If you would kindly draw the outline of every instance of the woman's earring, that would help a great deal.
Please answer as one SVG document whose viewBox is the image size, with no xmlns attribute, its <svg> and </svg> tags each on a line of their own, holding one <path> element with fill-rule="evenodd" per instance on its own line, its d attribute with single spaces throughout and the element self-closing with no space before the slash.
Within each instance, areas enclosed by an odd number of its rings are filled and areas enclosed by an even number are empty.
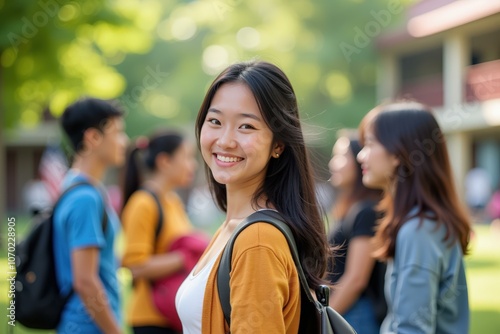
<svg viewBox="0 0 500 334">
<path fill-rule="evenodd" d="M 275 153 L 276 158 L 279 158 L 279 153 Z"/>
</svg>

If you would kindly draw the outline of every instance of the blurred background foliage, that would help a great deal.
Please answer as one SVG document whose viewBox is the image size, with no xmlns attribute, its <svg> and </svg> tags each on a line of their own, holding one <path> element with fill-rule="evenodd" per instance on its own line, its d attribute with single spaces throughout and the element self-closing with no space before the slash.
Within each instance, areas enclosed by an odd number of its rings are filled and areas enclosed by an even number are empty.
<svg viewBox="0 0 500 334">
<path fill-rule="evenodd" d="M 208 85 L 220 71 L 232 62 L 253 59 L 269 60 L 282 67 L 290 78 L 297 94 L 303 120 L 312 127 L 320 139 L 311 145 L 328 156 L 337 129 L 344 127 L 356 127 L 360 119 L 375 103 L 376 56 L 373 47 L 373 38 L 369 36 L 367 45 L 347 55 L 340 45 L 354 45 L 355 36 L 369 22 L 374 21 L 373 13 L 388 8 L 394 0 L 325 0 L 317 1 L 255 0 L 251 1 L 231 0 L 106 0 L 69 1 L 59 0 L 22 0 L 12 1 L 0 0 L 0 62 L 1 102 L 4 115 L 4 127 L 35 127 L 46 113 L 58 117 L 67 105 L 82 95 L 90 95 L 106 99 L 119 99 L 127 112 L 127 131 L 131 137 L 148 132 L 157 125 L 185 127 L 190 130 Z M 406 6 L 411 0 L 396 1 L 397 6 Z M 396 24 L 400 17 L 390 16 L 390 25 Z"/>
</svg>

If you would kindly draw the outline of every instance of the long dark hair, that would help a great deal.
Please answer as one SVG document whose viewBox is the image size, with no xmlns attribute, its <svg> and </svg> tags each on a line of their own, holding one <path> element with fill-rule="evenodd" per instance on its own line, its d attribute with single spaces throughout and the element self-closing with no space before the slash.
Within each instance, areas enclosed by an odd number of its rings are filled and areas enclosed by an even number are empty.
<svg viewBox="0 0 500 334">
<path fill-rule="evenodd" d="M 200 108 L 196 123 L 196 132 L 198 147 L 200 143 L 200 134 L 209 108 L 216 92 L 223 84 L 236 82 L 244 83 L 252 92 L 258 104 L 263 117 L 273 134 L 273 141 L 284 143 L 284 150 L 278 159 L 271 159 L 268 165 L 265 179 L 259 190 L 253 195 L 253 204 L 256 205 L 257 199 L 264 195 L 273 206 L 285 216 L 294 234 L 300 255 L 302 264 L 311 287 L 316 287 L 321 281 L 326 269 L 328 254 L 328 245 L 319 205 L 316 197 L 313 177 L 308 155 L 303 136 L 295 93 L 286 75 L 276 66 L 267 62 L 258 61 L 238 63 L 230 66 L 217 77 L 209 88 Z M 225 212 L 227 208 L 227 197 L 225 185 L 216 182 L 209 168 L 205 162 L 205 170 L 212 194 L 219 207 Z"/>
<path fill-rule="evenodd" d="M 143 171 L 154 171 L 156 168 L 156 158 L 159 153 L 165 153 L 169 155 L 173 155 L 183 142 L 185 137 L 174 131 L 163 131 L 157 133 L 150 138 L 140 137 L 129 146 L 123 180 L 123 208 L 133 193 L 139 189 L 143 181 Z"/>
<path fill-rule="evenodd" d="M 394 257 L 397 232 L 405 222 L 414 217 L 434 219 L 438 225 L 444 224 L 447 231 L 443 241 L 451 243 L 457 239 L 460 243 L 463 253 L 467 255 L 467 248 L 469 241 L 470 223 L 467 215 L 459 201 L 453 180 L 445 138 L 431 110 L 423 104 L 409 101 L 403 101 L 378 106 L 367 114 L 363 120 L 360 127 L 362 140 L 367 128 L 372 129 L 375 137 L 385 148 L 389 153 L 395 155 L 401 162 L 396 169 L 393 182 L 393 192 L 385 194 L 380 206 L 385 215 L 381 221 L 375 236 L 376 249 L 376 256 L 382 259 Z M 410 217 L 409 212 L 416 207 L 418 211 Z"/>
<path fill-rule="evenodd" d="M 348 136 L 350 151 L 354 159 L 356 167 L 356 178 L 354 186 L 351 192 L 345 197 L 340 199 L 335 205 L 335 218 L 342 219 L 346 216 L 349 210 L 356 202 L 367 201 L 371 201 L 375 204 L 381 200 L 382 196 L 382 190 L 366 188 L 362 181 L 362 171 L 361 164 L 357 160 L 357 156 L 361 149 L 361 145 L 359 141 L 353 137 Z"/>
</svg>

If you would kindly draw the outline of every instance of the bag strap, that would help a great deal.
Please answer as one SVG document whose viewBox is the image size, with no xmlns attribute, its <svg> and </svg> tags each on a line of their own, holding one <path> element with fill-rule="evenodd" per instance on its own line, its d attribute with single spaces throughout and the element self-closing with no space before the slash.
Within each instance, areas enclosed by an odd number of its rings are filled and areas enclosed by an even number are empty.
<svg viewBox="0 0 500 334">
<path fill-rule="evenodd" d="M 156 246 L 161 231 L 163 227 L 164 217 L 163 208 L 159 198 L 156 193 L 151 190 L 147 188 L 142 188 L 140 189 L 150 194 L 154 199 L 156 203 L 158 211 L 158 220 L 155 231 L 155 244 Z"/>
<path fill-rule="evenodd" d="M 341 334 L 356 334 L 356 332 L 343 317 L 329 306 L 329 286 L 321 285 L 316 289 L 317 301 L 313 298 L 310 290 L 302 267 L 293 235 L 290 228 L 283 217 L 276 211 L 267 209 L 255 212 L 249 216 L 236 228 L 225 247 L 222 255 L 217 274 L 217 284 L 219 296 L 225 319 L 229 326 L 231 313 L 230 296 L 230 282 L 231 260 L 234 243 L 237 237 L 245 228 L 254 223 L 258 222 L 271 224 L 281 231 L 285 237 L 289 246 L 293 259 L 297 269 L 303 297 L 305 296 L 314 307 L 317 314 L 321 319 L 320 330 L 323 333 L 330 333 Z M 328 321 L 330 326 L 325 322 Z"/>
<path fill-rule="evenodd" d="M 300 260 L 295 242 L 294 237 L 290 228 L 279 213 L 273 210 L 266 209 L 255 212 L 246 218 L 235 230 L 224 248 L 217 275 L 217 282 L 219 297 L 226 322 L 230 325 L 231 306 L 230 301 L 230 284 L 231 261 L 234 244 L 237 237 L 245 228 L 255 223 L 261 222 L 270 224 L 274 226 L 283 233 L 287 241 L 295 264 L 296 265 L 301 286 L 305 296 L 316 306 L 318 313 L 322 310 L 311 294 Z"/>
<path fill-rule="evenodd" d="M 78 181 L 69 186 L 59 197 L 55 204 L 52 212 L 54 213 L 56 209 L 56 208 L 59 204 L 64 196 L 74 189 L 78 187 L 83 185 L 87 185 L 96 188 L 90 182 L 86 181 Z M 108 216 L 106 210 L 106 201 L 104 200 L 104 196 L 98 191 L 102 198 L 103 196 L 103 208 L 102 225 L 102 229 L 104 234 L 106 233 L 108 224 Z"/>
<path fill-rule="evenodd" d="M 89 182 L 87 181 L 78 181 L 69 186 L 69 187 L 62 192 L 55 204 L 52 211 L 52 218 L 53 216 L 57 206 L 59 205 L 63 197 L 69 193 L 71 191 L 80 186 L 87 185 L 95 188 L 95 186 Z M 99 193 L 101 196 L 103 200 L 103 207 L 102 226 L 103 234 L 105 235 L 107 230 L 108 224 L 108 216 L 106 210 L 106 202 L 103 195 L 98 189 L 96 189 Z M 72 296 L 74 293 L 74 289 L 72 285 L 70 290 L 66 296 L 66 300 L 69 300 Z"/>
</svg>

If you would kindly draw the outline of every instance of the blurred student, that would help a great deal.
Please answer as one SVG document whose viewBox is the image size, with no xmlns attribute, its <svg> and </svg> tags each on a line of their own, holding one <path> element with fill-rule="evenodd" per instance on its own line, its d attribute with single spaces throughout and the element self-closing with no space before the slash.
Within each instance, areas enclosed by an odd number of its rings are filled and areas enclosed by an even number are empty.
<svg viewBox="0 0 500 334">
<path fill-rule="evenodd" d="M 214 236 L 206 252 L 180 288 L 176 297 L 176 306 L 182 321 L 184 334 L 217 333 L 283 333 L 296 334 L 299 328 L 301 309 L 301 289 L 297 270 L 285 237 L 278 229 L 268 223 L 256 223 L 243 230 L 234 243 L 230 284 L 231 313 L 230 326 L 225 320 L 218 293 L 216 275 L 223 250 L 236 227 L 248 216 L 261 209 L 276 210 L 286 217 L 296 241 L 299 255 L 310 287 L 314 289 L 321 283 L 326 268 L 329 248 L 317 199 L 310 165 L 302 131 L 295 93 L 286 75 L 276 66 L 267 62 L 258 61 L 233 64 L 224 70 L 212 83 L 200 108 L 196 123 L 196 133 L 211 191 L 218 205 L 226 214 L 226 218 Z"/>
<path fill-rule="evenodd" d="M 464 182 L 465 190 L 465 198 L 470 211 L 474 219 L 479 223 L 483 223 L 486 218 L 486 208 L 491 195 L 492 194 L 491 179 L 487 171 L 483 168 L 479 167 L 475 167 L 467 172 Z"/>
<path fill-rule="evenodd" d="M 496 223 L 494 224 L 496 224 L 500 223 L 500 183 L 499 183 L 488 202 L 487 209 L 488 215 L 491 221 Z"/>
<path fill-rule="evenodd" d="M 363 149 L 358 155 L 358 161 L 362 164 L 363 182 L 367 187 L 383 189 L 385 197 L 380 204 L 384 214 L 375 235 L 376 249 L 375 254 L 388 262 L 386 278 L 386 296 L 388 303 L 388 314 L 381 327 L 381 333 L 469 333 L 469 313 L 468 296 L 463 257 L 467 252 L 470 230 L 470 222 L 459 201 L 454 184 L 444 135 L 431 111 L 423 105 L 415 102 L 397 102 L 378 106 L 365 116 L 360 127 Z"/>
<path fill-rule="evenodd" d="M 330 306 L 342 314 L 358 333 L 371 334 L 379 334 L 380 324 L 386 314 L 386 307 L 383 289 L 383 278 L 385 274 L 385 266 L 373 258 L 372 238 L 375 232 L 377 217 L 374 207 L 381 198 L 381 191 L 367 188 L 363 185 L 361 165 L 355 159 L 361 149 L 359 141 L 351 137 L 341 135 L 334 144 L 333 151 L 333 156 L 329 163 L 329 167 L 331 174 L 331 183 L 336 190 L 336 201 L 332 211 L 332 218 L 336 223 L 329 239 L 330 243 L 338 248 L 335 258 L 335 265 L 330 275 L 330 280 L 332 284 L 332 293 L 330 299 Z"/>
<path fill-rule="evenodd" d="M 61 118 L 62 127 L 69 139 L 75 154 L 75 159 L 63 182 L 63 190 L 78 182 L 86 182 L 90 184 L 78 186 L 65 195 L 61 201 L 54 218 L 54 252 L 57 269 L 57 279 L 63 293 L 67 293 L 74 288 L 74 293 L 64 308 L 57 332 L 66 334 L 85 333 L 121 333 L 121 323 L 119 293 L 119 283 L 115 274 L 118 266 L 114 252 L 114 242 L 120 226 L 119 220 L 115 212 L 108 202 L 104 186 L 101 182 L 107 169 L 122 165 L 125 159 L 125 152 L 128 139 L 124 131 L 123 113 L 110 103 L 92 98 L 84 98 L 67 107 Z M 107 220 L 107 224 L 103 224 L 103 220 Z"/>
<path fill-rule="evenodd" d="M 135 334 L 176 333 L 175 328 L 165 316 L 161 314 L 154 304 L 152 286 L 153 282 L 177 273 L 187 265 L 184 254 L 179 251 L 165 252 L 174 241 L 192 230 L 192 226 L 186 214 L 182 200 L 175 192 L 176 189 L 190 186 L 194 178 L 196 166 L 193 145 L 177 132 L 160 132 L 150 138 L 140 137 L 129 151 L 124 178 L 124 205 L 121 217 L 125 234 L 125 252 L 121 263 L 131 271 L 134 282 L 132 294 L 128 308 L 127 321 Z M 157 235 L 160 212 L 155 196 L 161 204 L 163 223 Z M 175 292 L 171 294 L 175 297 Z"/>
</svg>

